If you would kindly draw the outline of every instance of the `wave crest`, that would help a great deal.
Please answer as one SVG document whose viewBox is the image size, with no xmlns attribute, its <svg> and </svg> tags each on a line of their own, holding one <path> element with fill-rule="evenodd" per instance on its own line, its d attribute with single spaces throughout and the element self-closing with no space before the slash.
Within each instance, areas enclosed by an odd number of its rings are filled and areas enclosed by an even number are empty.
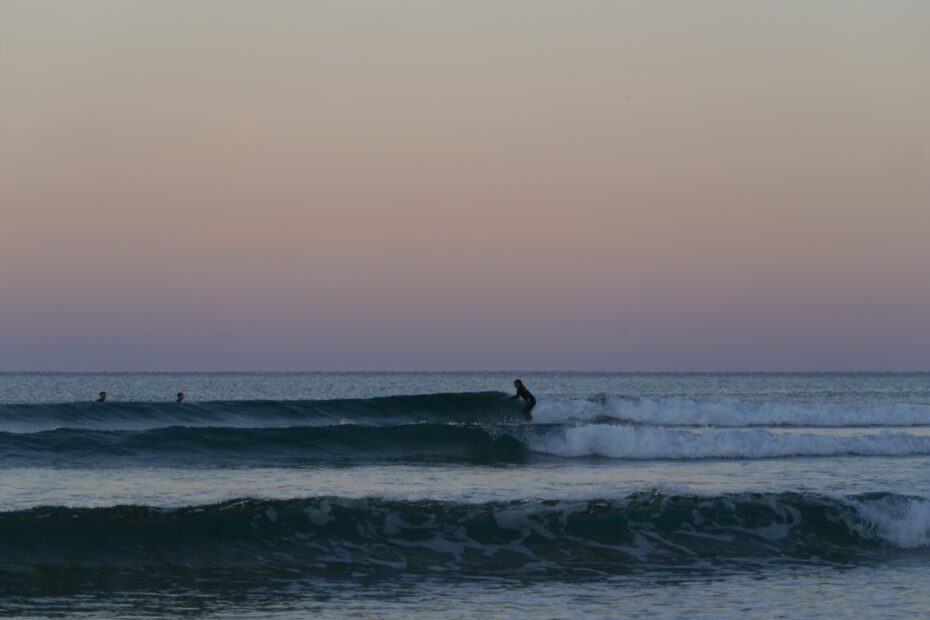
<svg viewBox="0 0 930 620">
<path fill-rule="evenodd" d="M 208 428 L 172 427 L 138 431 L 108 431 L 65 429 L 28 434 L 0 433 L 0 458 L 5 466 L 31 464 L 66 466 L 78 464 L 92 466 L 169 464 L 175 466 L 219 465 L 262 466 L 332 464 L 343 465 L 389 462 L 498 464 L 544 459 L 596 457 L 631 460 L 744 459 L 854 455 L 863 456 L 930 455 L 930 435 L 885 431 L 878 433 L 838 435 L 775 431 L 762 429 L 691 429 L 595 424 L 575 426 L 531 424 L 492 425 L 423 423 L 379 427 L 348 424 L 329 426 L 278 428 Z"/>
</svg>

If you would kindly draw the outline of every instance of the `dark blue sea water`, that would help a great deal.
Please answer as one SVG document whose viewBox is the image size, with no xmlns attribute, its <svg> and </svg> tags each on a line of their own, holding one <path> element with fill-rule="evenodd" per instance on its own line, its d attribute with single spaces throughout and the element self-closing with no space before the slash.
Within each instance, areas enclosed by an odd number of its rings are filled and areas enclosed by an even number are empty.
<svg viewBox="0 0 930 620">
<path fill-rule="evenodd" d="M 614 617 L 930 617 L 930 374 L 677 374 L 529 373 L 519 375 L 539 399 L 532 424 L 522 420 L 519 402 L 511 400 L 513 372 L 474 373 L 0 374 L 0 617 L 306 617 L 537 618 Z M 108 403 L 92 402 L 101 389 L 110 393 Z M 184 403 L 172 402 L 178 390 L 188 395 Z"/>
</svg>

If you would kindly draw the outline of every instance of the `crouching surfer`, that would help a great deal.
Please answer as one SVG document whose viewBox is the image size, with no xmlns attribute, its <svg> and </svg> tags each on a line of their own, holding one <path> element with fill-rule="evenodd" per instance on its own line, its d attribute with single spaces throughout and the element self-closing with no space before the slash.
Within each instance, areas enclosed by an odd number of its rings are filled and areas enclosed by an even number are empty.
<svg viewBox="0 0 930 620">
<path fill-rule="evenodd" d="M 524 385 L 521 380 L 518 379 L 514 381 L 514 386 L 518 392 L 515 395 L 510 397 L 511 399 L 522 398 L 524 402 L 522 412 L 527 421 L 532 421 L 531 411 L 536 406 L 536 400 L 535 398 Z"/>
</svg>

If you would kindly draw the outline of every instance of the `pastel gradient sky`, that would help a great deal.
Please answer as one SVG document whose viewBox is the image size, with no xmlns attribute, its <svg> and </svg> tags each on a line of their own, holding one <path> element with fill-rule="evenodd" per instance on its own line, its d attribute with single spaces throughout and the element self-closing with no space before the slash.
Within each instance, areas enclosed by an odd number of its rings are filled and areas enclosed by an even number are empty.
<svg viewBox="0 0 930 620">
<path fill-rule="evenodd" d="M 0 0 L 0 370 L 473 369 L 734 370 L 930 370 L 930 2 L 922 0 L 548 2 L 544 0 L 451 2 L 164 0 Z"/>
</svg>

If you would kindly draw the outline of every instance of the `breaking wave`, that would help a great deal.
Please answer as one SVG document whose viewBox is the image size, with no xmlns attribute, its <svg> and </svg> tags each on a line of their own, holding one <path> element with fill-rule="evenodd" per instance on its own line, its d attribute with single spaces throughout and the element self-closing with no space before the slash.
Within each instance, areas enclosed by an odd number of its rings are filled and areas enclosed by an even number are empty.
<svg viewBox="0 0 930 620">
<path fill-rule="evenodd" d="M 875 433 L 845 436 L 805 433 L 789 433 L 758 429 L 723 429 L 713 428 L 696 430 L 595 424 L 568 428 L 556 433 L 538 434 L 528 441 L 528 446 L 532 451 L 564 457 L 596 456 L 609 458 L 639 460 L 664 459 L 675 460 L 698 459 L 748 459 L 802 456 L 897 456 L 930 454 L 930 436 L 886 431 Z"/>
<path fill-rule="evenodd" d="M 541 401 L 533 416 L 543 422 L 611 420 L 644 425 L 677 426 L 711 426 L 734 427 L 769 426 L 837 427 L 898 426 L 930 426 L 930 405 L 900 403 L 883 405 L 750 403 L 733 400 L 707 402 L 674 398 L 652 399 L 605 395 L 587 400 L 553 399 Z"/>
<path fill-rule="evenodd" d="M 645 492 L 619 500 L 547 501 L 536 500 L 469 504 L 435 501 L 397 501 L 324 497 L 272 501 L 249 499 L 171 509 L 131 506 L 100 508 L 45 507 L 0 514 L 0 586 L 9 587 L 32 578 L 51 584 L 48 575 L 80 568 L 85 581 L 103 574 L 111 582 L 140 577 L 169 580 L 193 574 L 218 579 L 237 572 L 295 578 L 306 576 L 391 578 L 399 573 L 432 575 L 585 576 L 616 574 L 640 570 L 666 570 L 760 565 L 788 561 L 852 563 L 872 555 L 906 548 L 925 554 L 930 543 L 930 502 L 922 498 L 880 493 L 838 498 L 803 493 L 742 493 L 706 497 Z"/>
<path fill-rule="evenodd" d="M 488 425 L 423 423 L 378 427 L 351 424 L 284 428 L 220 428 L 172 427 L 138 431 L 112 431 L 65 429 L 35 433 L 0 433 L 0 461 L 3 465 L 104 466 L 150 465 L 263 466 L 328 464 L 341 465 L 397 462 L 491 464 L 520 463 L 538 459 L 593 457 L 632 460 L 744 459 L 854 455 L 865 456 L 930 455 L 930 435 L 888 431 L 843 435 L 775 431 L 763 429 L 690 429 L 598 424 L 576 426 L 531 424 Z"/>
<path fill-rule="evenodd" d="M 144 430 L 171 426 L 249 428 L 307 426 L 322 426 L 344 423 L 372 426 L 386 426 L 419 422 L 492 424 L 521 421 L 520 405 L 500 392 L 475 392 L 471 393 L 444 393 L 359 399 L 184 402 L 130 402 L 0 405 L 0 431 L 25 433 L 64 428 L 103 430 Z M 819 427 L 930 426 L 930 405 L 903 403 L 880 405 L 750 403 L 731 400 L 708 402 L 672 398 L 650 399 L 603 395 L 589 399 L 542 398 L 534 411 L 534 420 L 546 424 L 607 422 L 651 426 L 706 426 L 729 427 L 779 426 Z"/>
</svg>

